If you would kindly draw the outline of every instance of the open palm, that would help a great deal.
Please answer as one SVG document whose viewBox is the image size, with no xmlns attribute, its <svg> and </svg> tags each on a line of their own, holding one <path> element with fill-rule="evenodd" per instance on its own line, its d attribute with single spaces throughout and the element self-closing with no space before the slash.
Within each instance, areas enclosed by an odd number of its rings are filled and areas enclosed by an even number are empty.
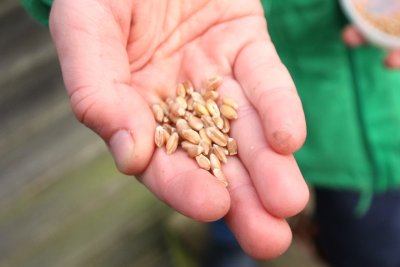
<svg viewBox="0 0 400 267">
<path fill-rule="evenodd" d="M 210 1 L 188 0 L 160 1 L 152 0 L 108 1 L 104 0 L 80 1 L 56 0 L 53 5 L 50 23 L 51 32 L 58 52 L 66 87 L 70 96 L 72 107 L 78 119 L 101 136 L 109 146 L 118 167 L 124 173 L 136 175 L 156 196 L 181 213 L 200 221 L 211 221 L 223 217 L 246 252 L 256 258 L 270 258 L 281 254 L 290 245 L 291 233 L 285 219 L 299 212 L 305 205 L 308 199 L 307 187 L 292 155 L 303 143 L 305 136 L 305 126 L 302 108 L 290 75 L 280 61 L 269 38 L 261 5 L 258 0 L 220 0 Z M 200 168 L 181 151 L 168 156 L 163 149 L 155 149 L 153 137 L 155 124 L 150 108 L 151 104 L 174 94 L 176 83 L 189 79 L 198 88 L 203 80 L 217 73 L 225 79 L 219 92 L 236 100 L 240 106 L 238 110 L 239 117 L 232 125 L 231 135 L 238 141 L 239 157 L 231 158 L 223 168 L 230 184 L 227 189 L 206 171 Z"/>
</svg>

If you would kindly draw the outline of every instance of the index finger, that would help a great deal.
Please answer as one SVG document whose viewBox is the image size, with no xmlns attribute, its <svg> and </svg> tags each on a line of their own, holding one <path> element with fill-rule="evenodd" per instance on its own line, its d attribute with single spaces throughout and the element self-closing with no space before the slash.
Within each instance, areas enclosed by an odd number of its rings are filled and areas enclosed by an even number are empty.
<svg viewBox="0 0 400 267">
<path fill-rule="evenodd" d="M 221 218 L 228 212 L 230 205 L 230 199 L 229 194 L 225 186 L 219 181 L 208 171 L 202 169 L 179 148 L 175 153 L 168 155 L 163 148 L 157 148 L 155 151 L 149 166 L 141 176 L 140 181 L 154 194 L 161 200 L 179 212 L 193 219 L 205 222 L 213 221 Z"/>
<path fill-rule="evenodd" d="M 305 120 L 301 102 L 292 79 L 288 71 L 281 61 L 271 41 L 267 40 L 261 40 L 249 44 L 241 50 L 236 59 L 234 66 L 234 73 L 237 80 L 240 84 L 249 100 L 256 109 L 262 121 L 266 138 L 268 142 L 274 150 L 282 154 L 291 154 L 298 150 L 304 142 L 306 134 Z"/>
</svg>

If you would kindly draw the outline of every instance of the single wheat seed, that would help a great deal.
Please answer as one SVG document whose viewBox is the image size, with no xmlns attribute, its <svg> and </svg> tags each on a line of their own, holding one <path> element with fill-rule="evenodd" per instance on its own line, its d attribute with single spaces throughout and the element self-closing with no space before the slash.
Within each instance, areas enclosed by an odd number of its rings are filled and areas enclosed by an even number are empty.
<svg viewBox="0 0 400 267">
<path fill-rule="evenodd" d="M 238 150 L 237 145 L 237 144 L 236 140 L 230 137 L 228 138 L 227 149 L 229 153 L 229 155 L 236 155 Z"/>
<path fill-rule="evenodd" d="M 157 126 L 155 132 L 155 143 L 157 147 L 161 147 L 165 144 L 167 139 L 165 134 L 166 130 L 161 126 Z"/>
<path fill-rule="evenodd" d="M 186 91 L 185 86 L 181 83 L 180 82 L 177 86 L 176 91 L 176 95 L 180 97 L 183 97 L 183 99 L 186 95 Z"/>
<path fill-rule="evenodd" d="M 208 137 L 216 144 L 220 146 L 226 146 L 227 144 L 227 139 L 224 134 L 215 127 L 209 127 L 205 129 Z"/>
<path fill-rule="evenodd" d="M 226 162 L 227 164 L 227 158 L 225 152 L 223 148 L 215 144 L 214 144 L 212 148 L 213 153 L 217 156 L 220 161 L 225 164 Z"/>
<path fill-rule="evenodd" d="M 166 144 L 166 150 L 167 154 L 171 154 L 175 152 L 177 148 L 178 144 L 179 137 L 177 133 L 175 132 L 171 134 Z"/>
<path fill-rule="evenodd" d="M 224 133 L 229 133 L 230 131 L 230 124 L 229 120 L 225 117 L 223 117 L 223 128 L 220 130 Z"/>
<path fill-rule="evenodd" d="M 210 115 L 208 110 L 207 109 L 203 104 L 197 102 L 196 101 L 193 105 L 194 110 L 198 116 L 206 115 L 208 116 Z"/>
<path fill-rule="evenodd" d="M 185 89 L 186 93 L 187 94 L 191 95 L 194 91 L 194 88 L 191 82 L 187 80 L 182 83 L 182 84 Z"/>
<path fill-rule="evenodd" d="M 187 141 L 182 141 L 181 144 L 182 148 L 186 151 L 189 156 L 189 157 L 194 158 L 199 155 L 203 153 L 204 151 L 202 146 L 198 145 L 196 145 Z"/>
<path fill-rule="evenodd" d="M 206 80 L 205 83 L 204 88 L 205 86 L 206 91 L 211 90 L 217 90 L 218 88 L 222 83 L 222 77 L 217 75 Z"/>
<path fill-rule="evenodd" d="M 214 101 L 218 99 L 219 95 L 220 94 L 216 91 L 212 90 L 209 90 L 205 92 L 203 96 L 204 99 L 206 100 L 210 99 L 214 100 Z"/>
<path fill-rule="evenodd" d="M 222 130 L 224 126 L 224 119 L 219 116 L 213 116 L 212 119 L 215 125 L 218 129 Z"/>
<path fill-rule="evenodd" d="M 208 155 L 209 155 L 211 148 L 211 143 L 208 143 L 208 141 L 202 139 L 199 144 L 200 147 L 201 145 L 202 149 L 202 153 L 207 156 Z"/>
<path fill-rule="evenodd" d="M 210 162 L 211 164 L 211 168 L 214 169 L 221 169 L 221 163 L 217 156 L 213 153 L 212 152 L 209 156 Z"/>
<path fill-rule="evenodd" d="M 219 118 L 220 114 L 220 111 L 218 106 L 214 100 L 210 99 L 209 98 L 206 102 L 206 107 L 208 111 L 212 117 L 214 116 L 218 116 Z"/>
<path fill-rule="evenodd" d="M 204 127 L 204 123 L 203 122 L 200 118 L 188 113 L 189 115 L 187 119 L 189 126 L 195 130 L 199 131 L 200 130 Z"/>
<path fill-rule="evenodd" d="M 215 124 L 212 118 L 208 115 L 203 115 L 202 114 L 201 119 L 203 123 L 206 128 L 211 127 L 215 127 Z"/>
<path fill-rule="evenodd" d="M 155 118 L 158 123 L 162 123 L 164 118 L 164 113 L 163 109 L 160 104 L 155 104 L 152 106 L 152 110 L 154 114 L 154 116 Z"/>
<path fill-rule="evenodd" d="M 181 135 L 184 139 L 194 144 L 199 144 L 201 140 L 199 133 L 195 131 L 192 129 L 183 129 Z"/>
<path fill-rule="evenodd" d="M 231 107 L 235 109 L 236 110 L 238 109 L 238 105 L 233 99 L 228 97 L 224 97 L 223 99 L 222 97 L 222 103 Z"/>
<path fill-rule="evenodd" d="M 214 175 L 217 179 L 217 180 L 221 182 L 226 186 L 228 186 L 228 182 L 226 177 L 222 171 L 221 169 L 216 168 L 212 170 L 212 171 Z"/>
<path fill-rule="evenodd" d="M 197 156 L 196 155 L 196 160 L 199 166 L 204 169 L 206 170 L 210 170 L 211 168 L 211 164 L 209 159 L 205 156 L 201 154 Z"/>
<path fill-rule="evenodd" d="M 238 117 L 236 110 L 232 107 L 228 105 L 224 104 L 220 107 L 220 111 L 227 119 L 232 120 L 237 119 L 237 115 Z"/>
<path fill-rule="evenodd" d="M 210 146 L 212 145 L 212 141 L 211 140 L 208 136 L 206 132 L 205 128 L 203 128 L 199 130 L 199 134 L 203 142 L 204 141 Z"/>
<path fill-rule="evenodd" d="M 180 118 L 176 121 L 175 125 L 176 123 L 176 129 L 178 133 L 178 134 L 182 136 L 182 131 L 185 130 L 191 129 L 191 128 L 188 123 L 185 119 Z"/>
</svg>

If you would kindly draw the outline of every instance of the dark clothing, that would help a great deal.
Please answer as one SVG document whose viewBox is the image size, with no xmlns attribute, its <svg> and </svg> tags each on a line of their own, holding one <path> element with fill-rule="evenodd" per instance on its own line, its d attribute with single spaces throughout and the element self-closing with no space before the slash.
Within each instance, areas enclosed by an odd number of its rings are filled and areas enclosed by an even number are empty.
<svg viewBox="0 0 400 267">
<path fill-rule="evenodd" d="M 320 248 L 329 261 L 336 267 L 400 267 L 400 191 L 389 191 L 385 193 L 375 195 L 372 200 L 369 210 L 362 216 L 355 216 L 354 211 L 359 199 L 359 195 L 355 192 L 339 190 L 322 189 L 320 188 L 315 190 L 316 206 L 315 215 L 315 219 L 320 231 L 317 242 Z"/>
</svg>

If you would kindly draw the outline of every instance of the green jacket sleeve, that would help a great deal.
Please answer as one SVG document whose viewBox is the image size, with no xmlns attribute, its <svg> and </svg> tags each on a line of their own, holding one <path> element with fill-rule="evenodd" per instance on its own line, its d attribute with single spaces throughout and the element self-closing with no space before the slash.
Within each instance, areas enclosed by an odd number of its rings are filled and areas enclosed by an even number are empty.
<svg viewBox="0 0 400 267">
<path fill-rule="evenodd" d="M 33 18 L 43 25 L 47 26 L 48 25 L 49 15 L 51 7 L 53 0 L 20 0 L 21 4 Z"/>
</svg>

